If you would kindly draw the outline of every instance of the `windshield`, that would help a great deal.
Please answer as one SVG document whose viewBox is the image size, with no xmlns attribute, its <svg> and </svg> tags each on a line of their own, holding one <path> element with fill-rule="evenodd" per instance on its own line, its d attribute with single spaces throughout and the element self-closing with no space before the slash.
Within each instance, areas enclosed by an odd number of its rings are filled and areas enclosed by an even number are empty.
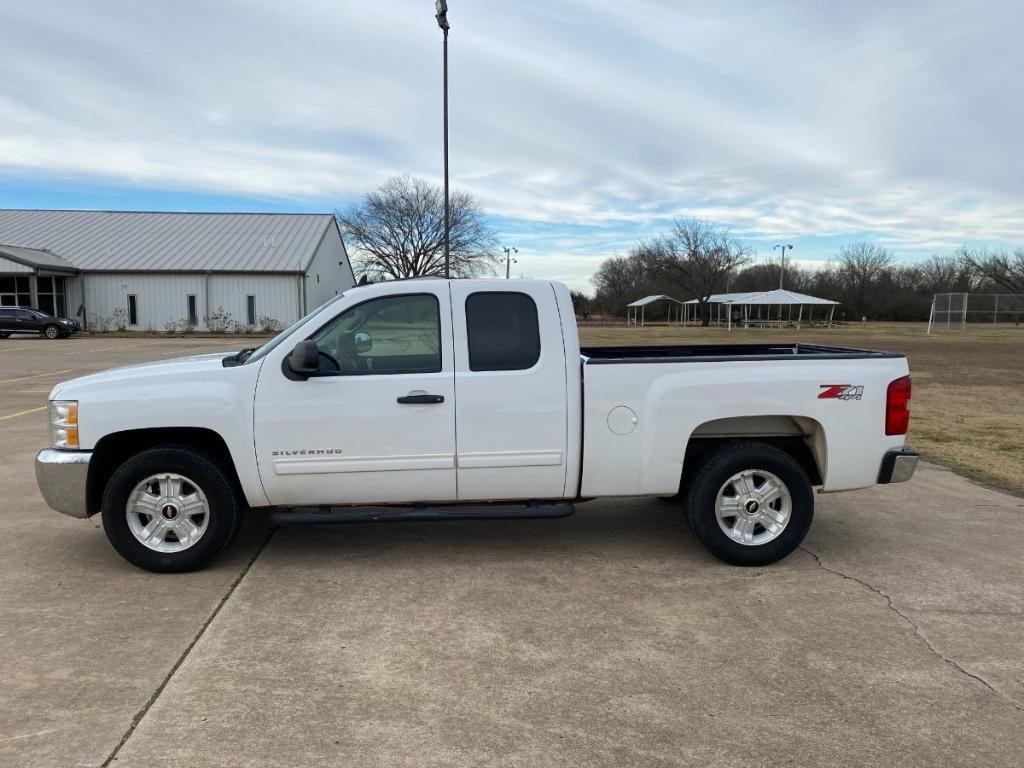
<svg viewBox="0 0 1024 768">
<path fill-rule="evenodd" d="M 342 293 L 329 299 L 318 307 L 297 321 L 261 346 L 245 359 L 245 365 L 260 359 L 268 354 L 286 339 L 299 327 L 337 301 L 342 298 L 346 294 Z"/>
</svg>

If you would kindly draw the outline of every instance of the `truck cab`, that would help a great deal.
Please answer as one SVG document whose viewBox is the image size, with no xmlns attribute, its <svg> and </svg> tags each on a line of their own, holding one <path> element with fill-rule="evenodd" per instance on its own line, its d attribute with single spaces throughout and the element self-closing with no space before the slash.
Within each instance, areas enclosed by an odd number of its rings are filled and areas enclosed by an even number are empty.
<svg viewBox="0 0 1024 768">
<path fill-rule="evenodd" d="M 359 288 L 339 312 L 327 314 L 302 332 L 317 346 L 316 370 L 296 374 L 291 367 L 290 349 L 268 349 L 255 389 L 253 433 L 258 470 L 268 502 L 276 506 L 300 506 L 521 499 L 558 499 L 575 496 L 578 479 L 578 436 L 569 447 L 569 406 L 578 417 L 579 366 L 578 345 L 566 351 L 558 293 L 550 282 L 518 281 L 513 286 L 497 281 L 411 280 Z M 258 365 L 263 351 L 256 352 L 245 365 Z M 577 397 L 568 397 L 570 379 Z"/>
</svg>

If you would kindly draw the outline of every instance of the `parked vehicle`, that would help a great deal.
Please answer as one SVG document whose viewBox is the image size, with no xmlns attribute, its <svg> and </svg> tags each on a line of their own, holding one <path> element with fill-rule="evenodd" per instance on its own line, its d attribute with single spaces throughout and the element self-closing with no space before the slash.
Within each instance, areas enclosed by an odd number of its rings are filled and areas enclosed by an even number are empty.
<svg viewBox="0 0 1024 768">
<path fill-rule="evenodd" d="M 815 488 L 826 493 L 910 479 L 918 454 L 905 446 L 911 388 L 906 359 L 902 354 L 800 344 L 754 344 L 580 349 L 569 290 L 558 282 L 423 279 L 356 287 L 330 301 L 258 349 L 143 364 L 90 375 L 57 385 L 50 394 L 51 446 L 36 457 L 37 482 L 50 507 L 77 518 L 101 513 L 107 538 L 128 561 L 152 571 L 182 571 L 203 567 L 229 546 L 247 508 L 271 507 L 279 525 L 401 519 L 554 516 L 573 512 L 573 503 L 604 496 L 678 495 L 693 532 L 713 554 L 732 564 L 765 566 L 794 551 L 812 523 Z"/>
<path fill-rule="evenodd" d="M 81 327 L 77 321 L 63 318 L 57 318 L 39 310 L 22 307 L 0 307 L 0 339 L 5 339 L 14 333 L 25 334 L 38 334 L 50 339 L 66 338 L 72 334 L 80 331 Z"/>
</svg>

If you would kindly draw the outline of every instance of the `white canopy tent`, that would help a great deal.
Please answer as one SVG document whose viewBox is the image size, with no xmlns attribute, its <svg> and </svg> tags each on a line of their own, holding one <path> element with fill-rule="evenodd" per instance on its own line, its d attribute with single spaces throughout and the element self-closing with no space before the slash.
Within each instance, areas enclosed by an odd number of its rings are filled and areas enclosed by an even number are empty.
<svg viewBox="0 0 1024 768">
<path fill-rule="evenodd" d="M 770 291 L 714 294 L 709 297 L 708 303 L 716 306 L 717 320 L 718 324 L 722 324 L 723 307 L 725 311 L 725 323 L 731 329 L 735 312 L 737 325 L 742 323 L 744 327 L 757 326 L 781 326 L 785 324 L 794 324 L 799 328 L 804 321 L 804 307 L 808 307 L 808 316 L 806 322 L 817 322 L 831 327 L 835 308 L 839 302 L 783 289 L 775 289 Z M 684 303 L 685 318 L 689 320 L 689 306 L 694 306 L 700 303 L 698 299 L 692 299 Z M 815 306 L 828 307 L 817 320 L 812 319 Z M 793 318 L 793 307 L 797 307 L 797 318 Z M 773 313 L 774 306 L 778 308 L 777 313 Z"/>
<path fill-rule="evenodd" d="M 685 302 L 666 295 L 650 295 L 637 300 L 627 305 L 627 323 L 635 325 L 645 325 L 645 309 L 647 305 L 661 301 L 670 302 L 668 313 L 668 325 L 673 323 L 672 310 L 673 304 L 676 305 L 675 324 L 682 324 L 682 308 Z"/>
</svg>

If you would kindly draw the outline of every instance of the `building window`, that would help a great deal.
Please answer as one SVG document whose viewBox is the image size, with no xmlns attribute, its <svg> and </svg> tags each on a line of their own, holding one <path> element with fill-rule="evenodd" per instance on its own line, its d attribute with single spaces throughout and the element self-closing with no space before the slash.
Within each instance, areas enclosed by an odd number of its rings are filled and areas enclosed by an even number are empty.
<svg viewBox="0 0 1024 768">
<path fill-rule="evenodd" d="M 197 298 L 195 294 L 189 294 L 187 297 L 187 323 L 191 326 L 198 326 L 197 305 Z"/>
<path fill-rule="evenodd" d="M 137 297 L 133 294 L 129 294 L 127 297 L 128 311 L 128 322 L 130 326 L 138 326 Z"/>
<path fill-rule="evenodd" d="M 468 295 L 465 305 L 470 371 L 525 370 L 534 366 L 539 360 L 541 348 L 537 307 L 532 298 L 526 294 L 515 292 L 479 292 Z"/>
<path fill-rule="evenodd" d="M 38 276 L 37 281 L 37 309 L 57 317 L 66 317 L 66 286 L 64 277 Z"/>
<path fill-rule="evenodd" d="M 31 302 L 30 277 L 26 276 L 5 276 L 0 278 L 0 306 L 30 306 Z"/>
<path fill-rule="evenodd" d="M 252 326 L 256 326 L 256 310 L 255 295 L 247 295 L 246 300 L 246 307 L 247 325 Z"/>
</svg>

